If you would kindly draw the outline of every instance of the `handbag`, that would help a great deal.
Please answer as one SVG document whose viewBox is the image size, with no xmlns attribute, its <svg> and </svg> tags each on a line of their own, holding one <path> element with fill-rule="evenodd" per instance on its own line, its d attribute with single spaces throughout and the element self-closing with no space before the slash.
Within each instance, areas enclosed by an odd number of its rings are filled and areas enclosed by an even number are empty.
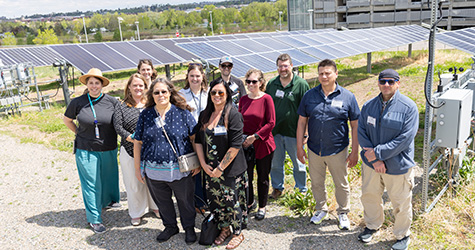
<svg viewBox="0 0 475 250">
<path fill-rule="evenodd" d="M 199 244 L 202 245 L 212 245 L 214 241 L 218 235 L 220 231 L 218 228 L 218 222 L 215 217 L 213 213 L 210 213 L 209 215 L 205 217 L 201 224 L 201 231 L 199 240 Z"/>
<path fill-rule="evenodd" d="M 161 127 L 172 149 L 178 160 L 180 173 L 181 172 L 187 172 L 198 168 L 201 166 L 198 158 L 196 152 L 194 152 L 179 156 L 173 145 L 170 140 L 166 131 L 164 128 L 163 124 L 161 124 Z M 159 121 L 162 122 L 161 116 L 157 116 L 159 117 Z"/>
<path fill-rule="evenodd" d="M 255 149 L 252 143 L 249 147 L 245 148 L 243 146 L 243 151 L 247 162 L 255 163 Z M 245 141 L 248 136 L 244 134 L 243 135 L 243 142 Z"/>
</svg>

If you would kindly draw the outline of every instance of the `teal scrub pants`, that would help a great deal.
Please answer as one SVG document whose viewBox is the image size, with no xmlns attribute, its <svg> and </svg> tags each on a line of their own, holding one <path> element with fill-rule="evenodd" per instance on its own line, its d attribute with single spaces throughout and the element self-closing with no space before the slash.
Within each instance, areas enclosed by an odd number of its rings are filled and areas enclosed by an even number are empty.
<svg viewBox="0 0 475 250">
<path fill-rule="evenodd" d="M 77 149 L 76 154 L 76 162 L 81 184 L 83 199 L 85 206 L 87 221 L 94 224 L 102 223 L 101 212 L 102 214 L 102 208 L 105 208 L 110 202 L 119 202 L 120 198 L 117 155 L 117 149 L 109 151 L 90 151 Z"/>
</svg>

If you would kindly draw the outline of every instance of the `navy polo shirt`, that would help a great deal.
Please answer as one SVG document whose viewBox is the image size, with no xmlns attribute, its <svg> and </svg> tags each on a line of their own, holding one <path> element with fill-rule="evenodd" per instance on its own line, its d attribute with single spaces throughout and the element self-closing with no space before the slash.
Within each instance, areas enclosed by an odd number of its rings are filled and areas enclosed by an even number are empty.
<svg viewBox="0 0 475 250">
<path fill-rule="evenodd" d="M 305 93 L 298 109 L 298 114 L 304 117 L 308 117 L 308 132 L 309 138 L 307 144 L 310 150 L 321 156 L 327 156 L 339 153 L 349 145 L 349 132 L 348 121 L 353 121 L 359 119 L 360 111 L 354 94 L 340 86 L 336 82 L 336 89 L 326 97 L 323 92 L 321 85 L 313 88 Z"/>
</svg>

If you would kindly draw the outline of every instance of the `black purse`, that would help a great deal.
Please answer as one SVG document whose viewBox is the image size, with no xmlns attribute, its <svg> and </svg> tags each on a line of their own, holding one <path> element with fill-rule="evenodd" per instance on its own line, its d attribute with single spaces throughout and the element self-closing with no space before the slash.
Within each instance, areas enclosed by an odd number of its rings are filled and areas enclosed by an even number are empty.
<svg viewBox="0 0 475 250">
<path fill-rule="evenodd" d="M 250 162 L 255 163 L 255 149 L 252 143 L 249 147 L 245 148 L 243 146 L 243 151 L 245 156 L 246 162 Z M 248 136 L 244 134 L 243 135 L 243 142 L 245 141 Z"/>
<path fill-rule="evenodd" d="M 201 224 L 201 231 L 199 240 L 199 244 L 202 245 L 212 245 L 214 241 L 218 235 L 220 231 L 218 228 L 218 222 L 215 217 L 213 213 L 210 213 L 209 215 L 205 217 Z"/>
</svg>

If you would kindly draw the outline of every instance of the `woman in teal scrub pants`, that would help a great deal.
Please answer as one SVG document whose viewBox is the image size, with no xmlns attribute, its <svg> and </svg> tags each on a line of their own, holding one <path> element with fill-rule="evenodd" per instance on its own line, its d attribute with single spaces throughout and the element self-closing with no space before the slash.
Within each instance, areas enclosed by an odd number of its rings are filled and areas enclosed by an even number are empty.
<svg viewBox="0 0 475 250">
<path fill-rule="evenodd" d="M 95 233 L 103 233 L 106 229 L 102 222 L 101 214 L 103 208 L 110 207 L 120 207 L 120 198 L 118 176 L 117 149 L 117 135 L 113 125 L 113 114 L 116 108 L 119 104 L 118 100 L 109 95 L 102 93 L 102 88 L 108 85 L 110 81 L 106 78 L 102 76 L 102 72 L 98 69 L 92 67 L 87 74 L 80 77 L 80 82 L 86 85 L 87 89 L 86 93 L 72 100 L 68 106 L 64 115 L 63 121 L 68 128 L 75 133 L 74 150 L 76 157 L 76 162 L 81 184 L 82 193 L 86 211 L 87 220 Z M 74 121 L 77 120 L 77 126 Z"/>
</svg>

